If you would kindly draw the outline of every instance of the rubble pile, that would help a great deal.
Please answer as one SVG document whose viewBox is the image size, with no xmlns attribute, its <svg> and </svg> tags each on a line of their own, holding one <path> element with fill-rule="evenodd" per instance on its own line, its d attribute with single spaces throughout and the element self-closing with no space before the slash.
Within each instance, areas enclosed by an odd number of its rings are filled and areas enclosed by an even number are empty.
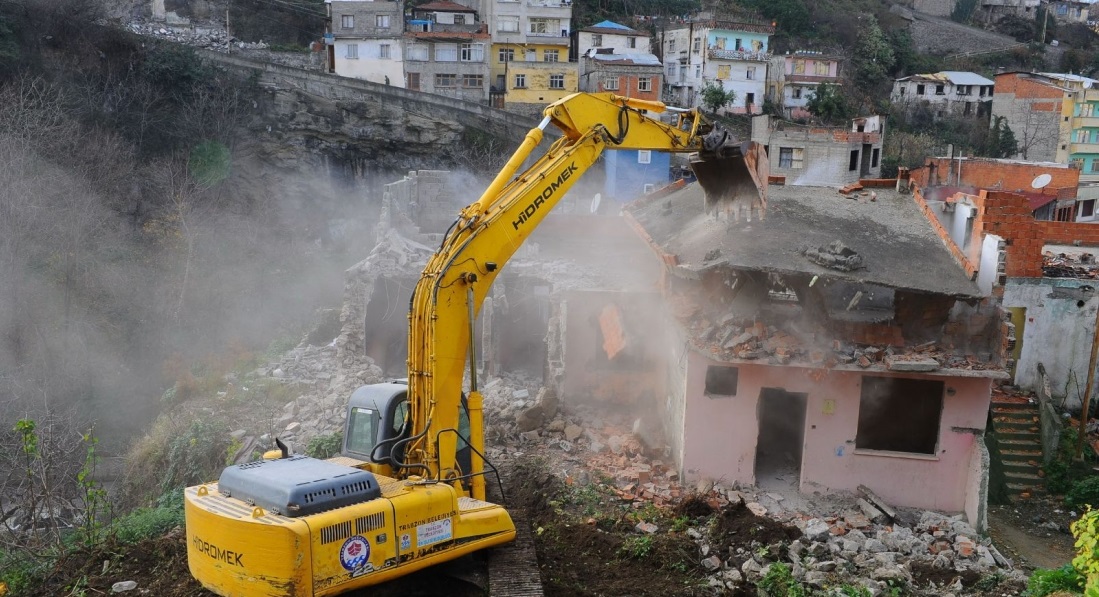
<svg viewBox="0 0 1099 597">
<path fill-rule="evenodd" d="M 728 314 L 713 322 L 690 310 L 689 303 L 679 296 L 672 304 L 691 332 L 690 342 L 697 348 L 707 352 L 720 360 L 758 360 L 769 364 L 784 365 L 794 362 L 820 367 L 834 368 L 838 365 L 855 365 L 861 368 L 879 366 L 893 370 L 914 371 L 931 371 L 941 368 L 982 370 L 990 366 L 975 356 L 954 354 L 933 342 L 910 347 L 865 345 L 836 339 L 828 339 L 822 331 L 809 332 L 798 329 L 796 322 L 788 321 L 784 324 L 785 329 L 750 318 Z"/>
<path fill-rule="evenodd" d="M 853 271 L 863 268 L 864 264 L 862 256 L 839 241 L 834 241 L 827 246 L 821 247 L 802 247 L 799 252 L 812 262 L 820 266 L 841 271 Z"/>
<path fill-rule="evenodd" d="M 1095 254 L 1085 253 L 1075 256 L 1062 253 L 1055 254 L 1051 252 L 1044 252 L 1043 257 L 1043 276 L 1055 278 L 1066 278 L 1099 279 L 1099 266 L 1096 262 Z"/>
<path fill-rule="evenodd" d="M 868 490 L 860 496 L 848 493 L 809 497 L 703 480 L 687 488 L 668 461 L 666 448 L 642 434 L 643 422 L 626 420 L 621 413 L 606 413 L 589 406 L 562 407 L 553 392 L 542 387 L 535 394 L 536 380 L 513 376 L 493 379 L 484 389 L 491 459 L 504 453 L 519 454 L 530 450 L 547 456 L 552 470 L 568 485 L 586 485 L 600 480 L 620 499 L 638 510 L 647 504 L 669 509 L 689 496 L 700 497 L 716 511 L 742 506 L 754 516 L 798 529 L 798 539 L 773 545 L 737 544 L 725 550 L 706 527 L 693 527 L 686 532 L 699 545 L 700 565 L 710 572 L 710 584 L 718 592 L 760 580 L 775 562 L 787 562 L 796 580 L 818 587 L 836 584 L 838 578 L 865 586 L 873 591 L 886 591 L 890 582 L 919 586 L 921 570 L 986 573 L 1001 568 L 1010 570 L 1013 565 L 959 515 L 951 516 L 933 512 L 894 509 Z M 958 592 L 962 588 L 956 574 L 948 586 L 918 588 Z M 661 532 L 655 523 L 643 522 L 636 526 L 639 533 Z M 1009 572 L 1009 576 L 1025 579 L 1023 572 Z"/>
<path fill-rule="evenodd" d="M 165 40 L 193 47 L 222 52 L 228 51 L 246 58 L 306 69 L 323 69 L 323 55 L 315 52 L 297 52 L 275 51 L 265 41 L 247 42 L 233 37 L 225 30 L 223 25 L 211 21 L 200 25 L 190 23 L 187 19 L 176 17 L 164 22 L 131 21 L 127 26 L 130 31 L 141 36 Z"/>
<path fill-rule="evenodd" d="M 922 586 L 915 572 L 927 569 L 958 572 L 971 570 L 981 574 L 998 568 L 1011 569 L 1011 563 L 998 552 L 988 539 L 983 539 L 960 515 L 952 517 L 929 511 L 921 513 L 917 523 L 911 526 L 898 523 L 886 524 L 885 519 L 871 520 L 858 508 L 842 514 L 809 518 L 808 514 L 796 513 L 793 521 L 803 533 L 802 537 L 784 546 L 774 545 L 752 550 L 740 548 L 726 556 L 713 555 L 708 560 L 715 573 L 710 584 L 734 588 L 740 578 L 753 582 L 760 580 L 775 562 L 784 561 L 789 565 L 794 578 L 819 589 L 838 578 L 857 579 L 857 583 L 874 591 L 886 591 L 891 583 L 925 589 L 958 592 L 962 589 L 960 577 L 954 576 L 947 586 Z M 1025 579 L 1024 572 L 1010 572 L 1012 576 Z M 708 551 L 704 542 L 701 550 Z"/>
</svg>

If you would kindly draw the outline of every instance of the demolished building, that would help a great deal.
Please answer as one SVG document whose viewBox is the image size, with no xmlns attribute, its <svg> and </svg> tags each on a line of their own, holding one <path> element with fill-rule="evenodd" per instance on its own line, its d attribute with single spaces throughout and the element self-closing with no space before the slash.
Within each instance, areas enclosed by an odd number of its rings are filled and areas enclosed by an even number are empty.
<svg viewBox="0 0 1099 597">
<path fill-rule="evenodd" d="M 748 485 L 791 480 L 802 492 L 852 490 L 863 484 L 897 505 L 964 512 L 975 526 L 983 526 L 989 456 L 982 439 L 994 380 L 1003 379 L 1003 311 L 980 290 L 909 195 L 885 187 L 844 196 L 829 187 L 771 186 L 765 219 L 723 221 L 703 215 L 701 189 L 690 186 L 637 201 L 627 211 L 627 217 L 659 258 L 665 310 L 662 332 L 673 340 L 663 363 L 667 384 L 660 389 L 665 431 L 676 463 L 686 479 L 709 478 Z"/>
<path fill-rule="evenodd" d="M 910 172 L 913 195 L 931 221 L 938 225 L 952 250 L 981 286 L 982 293 L 1000 300 L 1012 319 L 1011 334 L 1007 337 L 1009 353 L 1006 365 L 1017 385 L 1036 392 L 1047 382 L 1052 393 L 1070 409 L 1079 408 L 1087 375 L 1099 301 L 1095 289 L 1099 271 L 1095 264 L 1095 255 L 1099 250 L 1099 226 L 1089 223 L 1036 219 L 1035 204 L 1043 202 L 1071 211 L 1077 191 L 1071 184 L 1079 172 L 1070 168 L 1058 169 L 1042 164 L 1022 164 L 1011 160 L 971 162 L 960 165 L 963 184 L 959 187 L 946 159 L 928 159 L 925 167 Z"/>
<path fill-rule="evenodd" d="M 887 187 L 868 188 L 846 196 L 824 187 L 771 186 L 764 218 L 707 214 L 699 185 L 678 184 L 631 204 L 624 217 L 552 213 L 505 269 L 478 319 L 481 368 L 486 374 L 517 371 L 538 379 L 565 404 L 594 405 L 643 413 L 634 429 L 685 483 L 707 478 L 731 484 L 793 483 L 801 492 L 851 490 L 864 485 L 896 505 L 966 513 L 973 525 L 983 528 L 989 455 L 982 441 L 993 382 L 1004 377 L 1004 314 L 952 252 L 912 196 Z M 407 299 L 420 268 L 447 225 L 443 173 L 421 172 L 386 188 L 380 248 L 349 272 L 339 349 L 342 367 L 352 370 L 361 359 L 395 377 L 404 370 Z"/>
</svg>

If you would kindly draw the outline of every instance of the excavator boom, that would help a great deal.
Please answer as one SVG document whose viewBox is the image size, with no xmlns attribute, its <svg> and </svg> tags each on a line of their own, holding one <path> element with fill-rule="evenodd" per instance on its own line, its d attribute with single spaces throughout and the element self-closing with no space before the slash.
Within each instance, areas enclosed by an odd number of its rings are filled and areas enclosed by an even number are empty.
<svg viewBox="0 0 1099 597">
<path fill-rule="evenodd" d="M 342 456 L 326 461 L 291 455 L 226 468 L 218 481 L 184 490 L 190 572 L 208 589 L 225 597 L 332 595 L 381 582 L 475 551 L 513 540 L 516 528 L 505 508 L 485 501 L 484 425 L 472 330 L 484 299 L 503 266 L 606 148 L 690 152 L 706 191 L 743 194 L 751 205 L 761 207 L 763 186 L 751 158 L 759 153 L 747 145 L 737 144 L 695 110 L 674 110 L 660 103 L 604 94 L 571 94 L 547 107 L 540 126 L 532 130 L 480 198 L 463 209 L 426 265 L 410 302 L 408 381 L 362 386 L 350 397 Z M 551 123 L 563 132 L 547 152 L 520 173 Z M 674 111 L 673 125 L 653 118 L 648 113 Z M 463 378 L 468 361 L 471 383 L 469 393 L 463 393 Z"/>
</svg>

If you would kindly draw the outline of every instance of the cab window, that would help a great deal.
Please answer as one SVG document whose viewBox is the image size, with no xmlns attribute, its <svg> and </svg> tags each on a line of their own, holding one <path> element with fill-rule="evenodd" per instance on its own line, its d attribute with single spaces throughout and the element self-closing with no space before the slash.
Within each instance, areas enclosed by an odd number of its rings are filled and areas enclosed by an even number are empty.
<svg viewBox="0 0 1099 597">
<path fill-rule="evenodd" d="M 375 420 L 375 414 L 373 410 L 359 407 L 352 407 L 348 427 L 347 449 L 352 452 L 368 455 L 373 448 L 376 439 Z"/>
</svg>

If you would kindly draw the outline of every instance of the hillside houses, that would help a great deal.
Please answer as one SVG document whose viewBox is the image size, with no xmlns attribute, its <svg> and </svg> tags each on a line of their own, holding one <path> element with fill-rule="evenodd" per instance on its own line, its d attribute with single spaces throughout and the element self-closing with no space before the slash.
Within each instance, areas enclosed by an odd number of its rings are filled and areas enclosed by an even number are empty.
<svg viewBox="0 0 1099 597">
<path fill-rule="evenodd" d="M 894 82 L 890 100 L 894 106 L 898 106 L 911 117 L 921 109 L 935 120 L 949 115 L 975 117 L 981 117 L 988 114 L 992 104 L 995 82 L 972 72 L 943 71 L 937 73 L 912 75 L 898 79 Z"/>
<path fill-rule="evenodd" d="M 761 114 L 766 88 L 768 65 L 770 58 L 770 36 L 775 32 L 775 25 L 756 16 L 747 14 L 720 14 L 713 15 L 702 14 L 665 31 L 661 50 L 665 68 L 665 99 L 679 106 L 699 106 L 701 102 L 701 91 L 706 84 L 719 85 L 726 91 L 735 93 L 736 99 L 725 111 L 737 114 Z"/>
</svg>

